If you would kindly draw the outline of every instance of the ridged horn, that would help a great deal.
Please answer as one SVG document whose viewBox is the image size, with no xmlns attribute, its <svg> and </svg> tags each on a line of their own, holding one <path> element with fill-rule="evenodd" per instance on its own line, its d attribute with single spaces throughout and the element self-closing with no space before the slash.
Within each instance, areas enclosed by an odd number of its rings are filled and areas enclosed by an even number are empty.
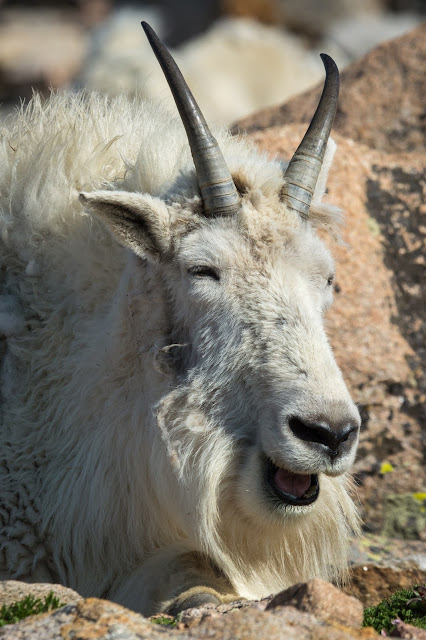
<svg viewBox="0 0 426 640">
<path fill-rule="evenodd" d="M 209 129 L 204 117 L 173 58 L 153 30 L 146 22 L 141 22 L 142 26 L 155 55 L 162 69 L 173 96 L 186 132 L 196 170 L 197 178 L 204 206 L 204 214 L 208 217 L 233 215 L 238 211 L 240 199 L 231 175 L 218 144 Z"/>
<path fill-rule="evenodd" d="M 282 193 L 282 199 L 288 207 L 298 212 L 302 218 L 308 219 L 310 206 L 317 181 L 322 165 L 328 140 L 336 112 L 339 90 L 339 71 L 333 59 L 326 54 L 321 54 L 326 73 L 323 91 L 315 113 L 302 141 L 293 156 L 284 174 L 285 184 Z"/>
</svg>

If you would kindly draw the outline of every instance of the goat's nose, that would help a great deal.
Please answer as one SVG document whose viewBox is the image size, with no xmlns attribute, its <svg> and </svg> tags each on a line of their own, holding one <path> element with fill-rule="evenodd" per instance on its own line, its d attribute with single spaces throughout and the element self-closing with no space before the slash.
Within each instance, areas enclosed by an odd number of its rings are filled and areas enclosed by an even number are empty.
<svg viewBox="0 0 426 640">
<path fill-rule="evenodd" d="M 356 438 L 358 431 L 358 425 L 349 421 L 337 426 L 332 427 L 324 422 L 306 422 L 296 417 L 292 417 L 289 421 L 289 426 L 293 434 L 300 439 L 312 443 L 317 443 L 327 448 L 327 453 L 333 458 L 350 448 Z"/>
</svg>

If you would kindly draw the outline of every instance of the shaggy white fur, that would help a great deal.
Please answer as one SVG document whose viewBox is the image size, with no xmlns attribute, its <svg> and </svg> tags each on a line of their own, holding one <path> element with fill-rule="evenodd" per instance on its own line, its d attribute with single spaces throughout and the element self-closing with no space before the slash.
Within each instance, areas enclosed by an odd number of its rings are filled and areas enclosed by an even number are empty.
<svg viewBox="0 0 426 640">
<path fill-rule="evenodd" d="M 37 96 L 0 131 L 0 300 L 2 424 L 0 438 L 0 577 L 63 583 L 85 595 L 109 597 L 146 614 L 160 610 L 186 590 L 198 587 L 226 596 L 260 597 L 312 576 L 337 579 L 344 573 L 349 534 L 358 527 L 356 509 L 348 494 L 346 472 L 354 458 L 356 442 L 333 461 L 295 436 L 288 427 L 289 416 L 327 420 L 332 424 L 359 420 L 323 332 L 322 313 L 331 302 L 332 258 L 315 234 L 314 226 L 336 227 L 336 211 L 320 203 L 334 148 L 331 143 L 312 208 L 312 224 L 304 223 L 279 200 L 283 177 L 281 165 L 256 151 L 246 141 L 215 132 L 242 198 L 241 213 L 233 219 L 203 217 L 195 173 L 182 124 L 149 103 L 81 94 L 58 94 L 42 105 Z M 303 508 L 276 504 L 265 487 L 263 464 L 265 456 L 284 469 L 301 474 L 319 474 L 320 494 L 314 503 Z"/>
</svg>

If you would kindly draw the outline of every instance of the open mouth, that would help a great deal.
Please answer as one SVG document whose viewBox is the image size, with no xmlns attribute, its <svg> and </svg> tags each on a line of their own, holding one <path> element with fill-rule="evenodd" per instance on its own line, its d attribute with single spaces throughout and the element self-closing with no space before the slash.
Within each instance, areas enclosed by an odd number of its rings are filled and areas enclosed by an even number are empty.
<svg viewBox="0 0 426 640">
<path fill-rule="evenodd" d="M 275 496 L 284 504 L 299 506 L 305 506 L 311 504 L 318 498 L 319 492 L 319 482 L 317 474 L 298 474 L 276 466 L 269 458 L 266 467 L 266 479 L 268 487 L 272 490 Z"/>
</svg>

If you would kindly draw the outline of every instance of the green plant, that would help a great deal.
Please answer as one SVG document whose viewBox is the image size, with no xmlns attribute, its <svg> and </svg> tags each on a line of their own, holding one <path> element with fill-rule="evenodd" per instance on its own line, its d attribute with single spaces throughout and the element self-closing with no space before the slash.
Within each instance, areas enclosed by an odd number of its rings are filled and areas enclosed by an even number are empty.
<svg viewBox="0 0 426 640">
<path fill-rule="evenodd" d="M 393 621 L 399 619 L 405 622 L 421 628 L 426 629 L 426 586 L 416 586 L 411 589 L 407 589 L 401 590 L 396 593 L 375 606 L 366 608 L 364 612 L 364 621 L 363 626 L 370 626 L 380 633 L 383 629 L 390 632 L 394 627 Z"/>
<path fill-rule="evenodd" d="M 66 603 L 61 603 L 59 598 L 54 595 L 53 590 L 42 600 L 31 595 L 29 595 L 17 602 L 7 605 L 2 605 L 0 613 L 0 627 L 18 622 L 24 618 L 33 615 L 50 611 L 62 606 Z"/>
<path fill-rule="evenodd" d="M 151 617 L 150 620 L 152 623 L 157 624 L 164 626 L 176 626 L 177 622 L 172 616 L 169 616 L 165 614 L 158 614 L 156 615 Z"/>
</svg>

